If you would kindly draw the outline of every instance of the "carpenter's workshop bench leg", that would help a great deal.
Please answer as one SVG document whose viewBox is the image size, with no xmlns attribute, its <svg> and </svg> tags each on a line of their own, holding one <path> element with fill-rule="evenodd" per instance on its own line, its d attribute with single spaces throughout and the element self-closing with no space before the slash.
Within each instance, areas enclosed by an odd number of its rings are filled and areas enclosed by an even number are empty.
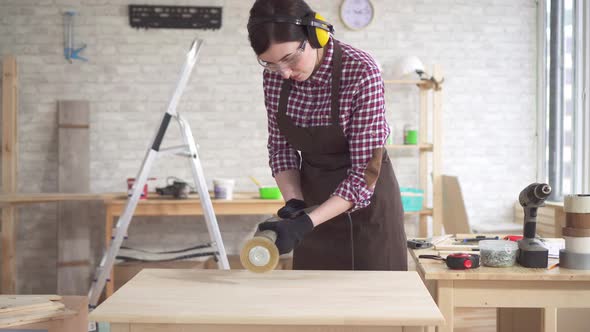
<svg viewBox="0 0 590 332">
<path fill-rule="evenodd" d="M 543 331 L 546 332 L 557 332 L 557 308 L 555 307 L 547 307 L 543 309 Z"/>
<path fill-rule="evenodd" d="M 443 315 L 446 322 L 445 325 L 438 327 L 437 332 L 452 332 L 454 328 L 454 299 L 453 280 L 438 280 L 436 290 L 437 288 L 437 302 L 439 309 Z"/>
</svg>

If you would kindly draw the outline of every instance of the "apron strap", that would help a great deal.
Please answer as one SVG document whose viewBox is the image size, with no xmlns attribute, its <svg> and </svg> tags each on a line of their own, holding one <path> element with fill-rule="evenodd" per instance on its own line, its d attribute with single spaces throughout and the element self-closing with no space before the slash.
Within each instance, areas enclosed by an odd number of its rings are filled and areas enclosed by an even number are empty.
<svg viewBox="0 0 590 332">
<path fill-rule="evenodd" d="M 342 51 L 339 42 L 333 38 L 333 61 L 332 66 L 331 103 L 331 110 L 332 124 L 339 127 L 339 115 L 340 111 L 339 106 L 339 90 L 342 73 Z M 286 116 L 288 100 L 290 94 L 292 81 L 289 79 L 284 79 L 281 89 L 278 107 L 278 117 L 281 118 Z"/>
<path fill-rule="evenodd" d="M 280 94 L 280 97 L 278 107 L 278 115 L 279 119 L 285 117 L 286 119 L 286 115 L 288 99 L 291 89 L 291 82 L 293 82 L 289 79 L 284 79 L 283 82 Z"/>
<path fill-rule="evenodd" d="M 339 102 L 339 90 L 342 72 L 341 68 L 342 62 L 342 53 L 340 45 L 338 41 L 334 40 L 334 46 L 332 72 L 331 101 L 331 108 L 332 122 L 334 126 L 339 126 L 339 115 L 340 111 Z"/>
</svg>

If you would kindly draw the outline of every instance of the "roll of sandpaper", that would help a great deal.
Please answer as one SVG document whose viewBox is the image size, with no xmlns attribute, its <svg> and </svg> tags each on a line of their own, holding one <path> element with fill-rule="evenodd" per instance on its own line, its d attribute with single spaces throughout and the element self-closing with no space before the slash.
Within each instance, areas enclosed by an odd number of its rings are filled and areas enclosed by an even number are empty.
<svg viewBox="0 0 590 332">
<path fill-rule="evenodd" d="M 274 231 L 268 230 L 263 231 L 259 231 L 255 233 L 254 237 L 247 242 L 242 249 L 240 255 L 240 260 L 243 266 L 250 271 L 258 273 L 264 273 L 275 269 L 278 264 L 279 258 L 279 253 L 275 243 L 277 235 Z"/>
<path fill-rule="evenodd" d="M 584 256 L 578 256 L 574 254 L 590 255 L 590 195 L 583 195 L 578 194 L 574 195 L 566 195 L 564 198 L 564 208 L 566 215 L 566 227 L 563 228 L 563 233 L 566 243 L 566 259 L 569 258 L 570 265 L 575 265 L 575 263 L 579 257 L 586 257 Z"/>
<path fill-rule="evenodd" d="M 563 227 L 562 230 L 564 236 L 577 237 L 590 237 L 590 229 L 576 228 L 567 227 Z"/>
<path fill-rule="evenodd" d="M 566 227 L 577 229 L 590 229 L 590 195 L 566 195 L 564 199 L 564 209 L 566 213 Z"/>
</svg>

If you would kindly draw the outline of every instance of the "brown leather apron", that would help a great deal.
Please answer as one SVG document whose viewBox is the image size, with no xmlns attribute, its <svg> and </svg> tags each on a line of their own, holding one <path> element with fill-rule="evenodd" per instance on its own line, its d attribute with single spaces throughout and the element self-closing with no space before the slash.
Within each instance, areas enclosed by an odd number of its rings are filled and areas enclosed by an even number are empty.
<svg viewBox="0 0 590 332">
<path fill-rule="evenodd" d="M 380 173 L 369 206 L 351 213 L 344 213 L 317 226 L 294 251 L 293 269 L 300 270 L 407 270 L 406 238 L 403 220 L 403 211 L 398 183 L 386 150 L 383 154 Z M 332 68 L 331 105 L 332 124 L 327 126 L 303 128 L 296 126 L 286 114 L 291 85 L 291 80 L 283 80 L 278 109 L 278 126 L 281 132 L 293 147 L 301 152 L 301 184 L 304 200 L 308 206 L 321 204 L 327 200 L 338 186 L 347 176 L 347 171 L 351 166 L 350 153 L 347 140 L 339 123 L 339 93 L 342 52 L 338 41 L 334 40 L 334 51 Z"/>
</svg>

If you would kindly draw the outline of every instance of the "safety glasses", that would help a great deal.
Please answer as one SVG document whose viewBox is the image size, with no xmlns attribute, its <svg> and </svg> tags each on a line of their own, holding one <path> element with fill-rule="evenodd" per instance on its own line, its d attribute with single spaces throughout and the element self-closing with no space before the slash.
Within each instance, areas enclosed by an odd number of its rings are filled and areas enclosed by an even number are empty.
<svg viewBox="0 0 590 332">
<path fill-rule="evenodd" d="M 257 59 L 260 65 L 269 70 L 274 72 L 278 72 L 287 67 L 292 68 L 300 59 L 305 49 L 307 42 L 306 40 L 303 40 L 295 51 L 286 56 L 277 63 L 267 62 L 259 58 Z"/>
</svg>

